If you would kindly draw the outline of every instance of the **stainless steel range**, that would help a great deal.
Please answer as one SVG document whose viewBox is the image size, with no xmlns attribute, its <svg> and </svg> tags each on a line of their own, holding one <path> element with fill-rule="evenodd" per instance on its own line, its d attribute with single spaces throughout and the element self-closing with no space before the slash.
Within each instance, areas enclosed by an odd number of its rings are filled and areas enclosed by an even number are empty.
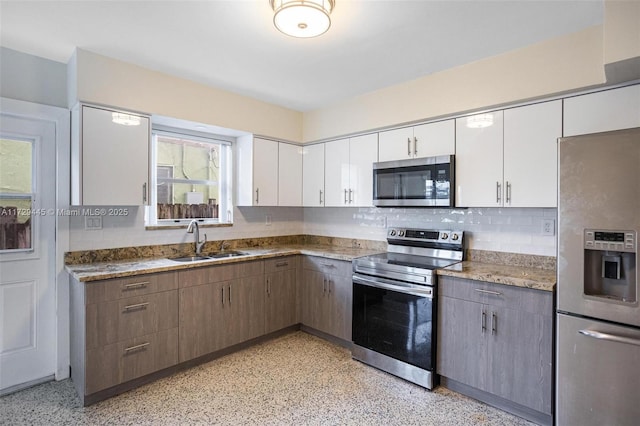
<svg viewBox="0 0 640 426">
<path fill-rule="evenodd" d="M 355 259 L 353 263 L 353 316 L 352 327 L 353 345 L 352 354 L 353 358 L 432 390 L 438 381 L 435 374 L 437 278 L 436 270 L 462 261 L 464 253 L 463 245 L 464 235 L 462 231 L 445 231 L 418 229 L 404 229 L 392 228 L 387 232 L 388 252 Z"/>
</svg>

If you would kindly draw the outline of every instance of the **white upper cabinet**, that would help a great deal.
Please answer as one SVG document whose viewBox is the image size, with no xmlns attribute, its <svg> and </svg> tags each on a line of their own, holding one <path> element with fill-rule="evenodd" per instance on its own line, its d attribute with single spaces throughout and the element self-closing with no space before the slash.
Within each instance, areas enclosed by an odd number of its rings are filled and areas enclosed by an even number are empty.
<svg viewBox="0 0 640 426">
<path fill-rule="evenodd" d="M 325 185 L 324 181 L 325 167 L 325 143 L 320 143 L 303 147 L 303 206 L 308 207 L 313 207 L 324 206 L 325 202 Z"/>
<path fill-rule="evenodd" d="M 562 134 L 562 100 L 553 101 L 504 110 L 504 205 L 512 207 L 557 207 L 557 140 Z"/>
<path fill-rule="evenodd" d="M 80 105 L 72 110 L 72 158 L 71 163 L 72 197 L 71 204 L 76 205 L 136 206 L 149 204 L 149 184 L 150 120 L 148 116 L 105 108 L 85 105 Z M 123 114 L 121 118 L 130 118 L 128 124 L 117 124 L 117 114 Z"/>
<path fill-rule="evenodd" d="M 455 153 L 455 120 L 447 120 L 443 121 L 386 131 L 379 133 L 379 161 L 394 161 L 415 158 L 419 158 L 442 155 L 450 155 Z"/>
<path fill-rule="evenodd" d="M 562 134 L 562 104 L 559 100 L 456 119 L 456 207 L 557 207 L 557 140 Z"/>
<path fill-rule="evenodd" d="M 573 97 L 564 99 L 564 136 L 569 136 L 640 127 L 640 85 L 636 85 Z"/>
<path fill-rule="evenodd" d="M 503 110 L 490 113 L 482 114 L 456 119 L 456 172 L 455 176 L 456 192 L 456 207 L 493 207 L 502 206 L 503 200 L 502 192 L 503 172 Z M 477 127 L 480 120 L 484 120 L 484 127 Z"/>
<path fill-rule="evenodd" d="M 337 140 L 325 143 L 325 206 L 347 206 L 351 207 L 372 206 L 373 163 L 377 161 L 378 153 L 378 134 L 369 134 L 346 139 Z"/>
<path fill-rule="evenodd" d="M 302 206 L 303 163 L 302 152 L 302 147 L 295 145 L 284 143 L 279 143 L 278 166 L 278 206 Z"/>
<path fill-rule="evenodd" d="M 237 175 L 237 205 L 242 206 L 278 206 L 278 142 L 257 138 L 250 135 L 238 138 L 236 153 Z"/>
</svg>

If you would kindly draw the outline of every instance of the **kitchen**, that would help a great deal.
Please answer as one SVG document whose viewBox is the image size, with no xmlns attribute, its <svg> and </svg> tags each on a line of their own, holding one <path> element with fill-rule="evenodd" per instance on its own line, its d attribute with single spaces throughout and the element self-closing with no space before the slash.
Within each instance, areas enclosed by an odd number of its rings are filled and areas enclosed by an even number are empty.
<svg viewBox="0 0 640 426">
<path fill-rule="evenodd" d="M 604 1 L 604 21 L 586 29 L 406 83 L 410 87 L 393 86 L 343 101 L 332 106 L 302 113 L 260 102 L 212 87 L 181 79 L 79 48 L 69 63 L 62 66 L 3 47 L 3 78 L 14 77 L 8 83 L 2 82 L 3 97 L 52 103 L 34 96 L 27 76 L 10 68 L 30 64 L 36 73 L 44 66 L 65 81 L 69 72 L 69 98 L 132 112 L 140 111 L 233 129 L 245 129 L 279 142 L 311 142 L 330 143 L 335 140 L 356 139 L 359 135 L 386 132 L 406 123 L 412 128 L 424 123 L 460 119 L 469 113 L 504 110 L 505 139 L 508 112 L 536 101 L 580 100 L 575 96 L 592 87 L 609 88 L 638 79 L 637 73 L 625 78 L 625 71 L 634 70 L 638 47 L 621 41 L 632 39 L 638 29 L 633 25 L 634 5 Z M 438 209 L 351 207 L 285 207 L 237 205 L 232 211 L 233 226 L 200 229 L 213 241 L 230 241 L 237 246 L 238 240 L 302 235 L 321 236 L 352 249 L 359 244 L 373 251 L 380 250 L 376 243 L 386 244 L 387 229 L 399 228 L 464 229 L 468 248 L 478 251 L 530 255 L 543 262 L 556 257 L 556 236 L 542 234 L 544 223 L 558 224 L 556 205 L 541 204 L 537 207 L 492 207 L 473 200 L 466 203 L 467 208 Z M 102 217 L 101 229 L 87 229 L 84 217 L 68 217 L 66 238 L 62 252 L 91 252 L 119 248 L 193 243 L 193 235 L 185 232 L 186 228 L 168 230 L 146 230 L 143 207 L 131 207 L 128 215 Z M 582 120 L 597 128 L 599 121 L 605 121 L 603 131 L 638 126 L 637 116 L 630 107 Z M 614 93 L 630 93 L 627 104 L 633 106 L 638 97 L 633 85 Z M 63 101 L 52 104 L 72 109 L 75 105 L 67 105 L 67 93 L 61 93 Z M 570 112 L 564 102 L 564 136 L 568 136 L 566 119 Z M 29 89 L 20 93 L 10 93 L 26 82 Z M 630 113 L 633 125 L 619 124 Z M 425 102 L 420 99 L 426 94 L 440 102 Z M 58 170 L 61 183 L 71 173 Z M 460 167 L 464 158 L 456 151 L 456 164 Z M 69 202 L 60 201 L 60 208 L 68 208 Z M 528 76 L 529 84 L 518 83 Z M 484 84 L 470 84 L 476 78 Z M 493 73 L 498 68 L 510 72 Z M 209 116 L 215 110 L 215 123 Z M 455 175 L 464 179 L 464 171 Z M 64 359 L 63 348 L 58 358 Z M 577 110 L 583 115 L 585 106 Z M 9 10 L 3 2 L 3 12 Z"/>
</svg>

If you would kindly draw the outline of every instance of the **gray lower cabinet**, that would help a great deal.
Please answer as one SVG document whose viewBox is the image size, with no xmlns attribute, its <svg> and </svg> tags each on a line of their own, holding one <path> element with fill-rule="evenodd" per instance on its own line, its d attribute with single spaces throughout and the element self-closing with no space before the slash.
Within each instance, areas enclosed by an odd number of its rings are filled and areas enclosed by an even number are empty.
<svg viewBox="0 0 640 426">
<path fill-rule="evenodd" d="M 513 407 L 501 406 L 536 421 L 550 424 L 552 412 L 552 382 L 553 378 L 552 359 L 553 337 L 553 293 L 549 292 L 450 277 L 439 277 L 437 355 L 437 373 L 444 377 L 445 386 L 448 379 L 498 398 L 486 402 L 513 403 Z M 482 399 L 482 393 L 470 395 Z"/>
<path fill-rule="evenodd" d="M 198 268 L 179 272 L 180 300 L 179 342 L 180 363 L 249 340 L 264 334 L 264 311 L 265 307 L 263 290 L 264 274 L 264 263 L 260 261 L 248 262 Z"/>
<path fill-rule="evenodd" d="M 92 395 L 126 382 L 174 365 L 178 363 L 178 290 L 177 273 L 170 272 L 83 283 L 71 279 L 71 364 L 72 380 L 83 403 L 87 402 Z"/>
<path fill-rule="evenodd" d="M 303 260 L 303 279 L 301 286 L 302 324 L 346 341 L 351 341 L 352 286 L 351 270 L 352 266 L 351 262 L 323 258 L 311 256 L 306 256 Z"/>
<path fill-rule="evenodd" d="M 298 323 L 297 306 L 297 280 L 299 256 L 289 256 L 287 257 L 265 260 L 265 332 L 270 333 L 294 325 Z"/>
</svg>

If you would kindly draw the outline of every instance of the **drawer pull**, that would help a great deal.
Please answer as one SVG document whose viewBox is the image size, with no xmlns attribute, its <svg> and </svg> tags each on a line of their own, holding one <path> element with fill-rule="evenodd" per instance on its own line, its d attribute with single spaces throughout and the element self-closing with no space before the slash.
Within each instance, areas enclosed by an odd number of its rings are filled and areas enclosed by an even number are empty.
<svg viewBox="0 0 640 426">
<path fill-rule="evenodd" d="M 140 282 L 136 283 L 132 283 L 124 285 L 124 290 L 130 290 L 135 289 L 142 288 L 146 287 L 149 283 L 150 282 Z"/>
<path fill-rule="evenodd" d="M 124 309 L 125 311 L 129 311 L 139 309 L 146 309 L 146 308 L 149 304 L 149 302 L 145 302 L 143 303 L 136 304 L 125 306 Z"/>
<path fill-rule="evenodd" d="M 493 295 L 497 296 L 501 296 L 502 294 L 503 293 L 488 290 L 480 289 L 475 289 L 475 291 L 480 293 Z"/>
<path fill-rule="evenodd" d="M 328 263 L 321 263 L 321 266 L 329 268 L 334 268 L 335 266 L 335 265 Z"/>
<path fill-rule="evenodd" d="M 151 343 L 147 342 L 145 343 L 126 348 L 124 350 L 125 353 L 129 353 L 129 352 L 142 349 L 147 347 Z"/>
<path fill-rule="evenodd" d="M 280 262 L 275 264 L 276 267 L 279 267 L 288 266 L 288 261 L 283 261 L 285 262 Z"/>
</svg>

